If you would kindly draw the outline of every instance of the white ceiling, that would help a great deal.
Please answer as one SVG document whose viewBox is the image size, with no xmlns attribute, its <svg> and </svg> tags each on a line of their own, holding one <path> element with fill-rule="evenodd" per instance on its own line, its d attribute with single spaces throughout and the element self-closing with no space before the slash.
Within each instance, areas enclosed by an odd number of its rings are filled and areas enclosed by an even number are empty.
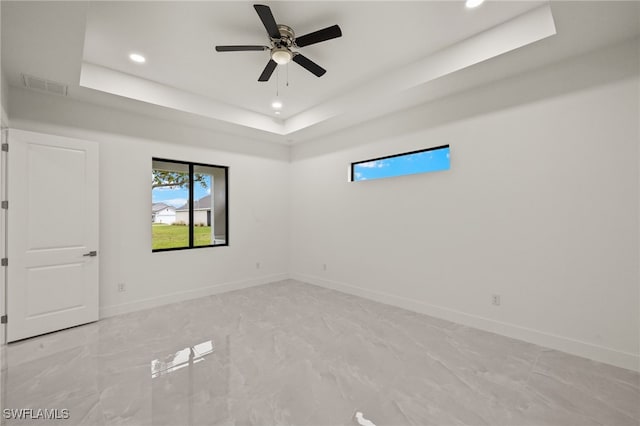
<svg viewBox="0 0 640 426">
<path fill-rule="evenodd" d="M 258 77 L 269 60 L 269 52 L 247 52 L 215 53 L 213 45 L 246 44 L 268 45 L 268 36 L 251 3 L 172 2 L 108 3 L 90 3 L 88 12 L 84 51 L 84 61 L 155 81 L 260 113 L 272 115 L 271 101 L 276 97 L 276 81 L 280 82 L 280 96 L 284 101 L 283 118 L 292 116 L 358 86 L 360 82 L 379 77 L 399 66 L 403 66 L 528 10 L 540 2 L 491 3 L 480 9 L 468 11 L 462 2 L 429 2 L 421 3 L 399 2 L 272 2 L 270 6 L 277 22 L 292 26 L 299 36 L 337 23 L 342 28 L 343 37 L 303 48 L 301 52 L 329 71 L 319 79 L 293 62 L 288 66 L 289 87 L 285 87 L 287 66 L 280 66 L 270 82 L 257 82 Z M 143 65 L 134 64 L 127 58 L 130 51 L 142 52 L 149 61 Z"/>
<path fill-rule="evenodd" d="M 564 2 L 551 4 L 556 29 L 542 18 L 525 22 L 521 19 L 547 3 L 539 1 L 490 1 L 475 10 L 465 9 L 463 1 L 414 2 L 268 2 L 278 23 L 292 26 L 298 36 L 337 23 L 342 29 L 343 37 L 300 49 L 302 53 L 328 70 L 320 79 L 293 63 L 288 66 L 289 87 L 286 86 L 287 66 L 280 66 L 267 84 L 256 81 L 268 59 L 268 52 L 215 53 L 216 44 L 267 44 L 267 35 L 250 2 L 18 2 L 2 1 L 2 67 L 11 85 L 22 86 L 21 72 L 68 84 L 70 97 L 233 132 L 285 143 L 305 140 L 430 99 L 424 85 L 437 85 L 440 77 L 517 49 L 526 53 L 513 52 L 503 56 L 514 57 L 494 79 L 639 34 L 639 2 Z M 270 104 L 276 97 L 276 83 L 284 106 L 281 117 L 276 117 Z M 138 66 L 127 59 L 130 52 L 144 53 L 148 62 Z M 478 74 L 477 82 L 486 82 L 487 77 Z M 546 49 L 534 48 L 539 39 Z M 504 39 L 511 45 L 500 46 Z M 536 55 L 526 55 L 527 48 Z M 475 77 L 470 73 L 469 85 Z"/>
</svg>

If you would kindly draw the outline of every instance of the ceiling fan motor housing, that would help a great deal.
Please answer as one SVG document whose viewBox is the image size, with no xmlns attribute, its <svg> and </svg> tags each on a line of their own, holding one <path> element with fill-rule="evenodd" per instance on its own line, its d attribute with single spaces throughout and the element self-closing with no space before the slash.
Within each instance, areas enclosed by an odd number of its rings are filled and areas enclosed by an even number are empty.
<svg viewBox="0 0 640 426">
<path fill-rule="evenodd" d="M 281 37 L 279 40 L 274 40 L 275 42 L 280 41 L 281 45 L 285 47 L 291 47 L 295 38 L 294 32 L 292 28 L 286 25 L 278 24 L 278 29 L 280 33 Z"/>
<path fill-rule="evenodd" d="M 293 53 L 291 50 L 294 44 L 294 39 L 295 35 L 293 29 L 285 25 L 278 24 L 278 29 L 281 36 L 279 39 L 272 39 L 271 59 L 275 61 L 278 64 L 283 65 L 289 63 L 293 57 Z"/>
</svg>

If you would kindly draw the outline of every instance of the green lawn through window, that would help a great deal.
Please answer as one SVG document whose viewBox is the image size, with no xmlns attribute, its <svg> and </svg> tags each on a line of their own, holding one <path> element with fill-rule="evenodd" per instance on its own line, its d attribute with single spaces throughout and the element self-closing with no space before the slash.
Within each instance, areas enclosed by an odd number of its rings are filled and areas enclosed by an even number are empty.
<svg viewBox="0 0 640 426">
<path fill-rule="evenodd" d="M 189 243 L 189 226 L 157 224 L 152 224 L 152 249 L 179 248 L 184 247 L 188 247 Z M 211 244 L 211 226 L 196 226 L 194 229 L 194 246 L 207 246 Z"/>
</svg>

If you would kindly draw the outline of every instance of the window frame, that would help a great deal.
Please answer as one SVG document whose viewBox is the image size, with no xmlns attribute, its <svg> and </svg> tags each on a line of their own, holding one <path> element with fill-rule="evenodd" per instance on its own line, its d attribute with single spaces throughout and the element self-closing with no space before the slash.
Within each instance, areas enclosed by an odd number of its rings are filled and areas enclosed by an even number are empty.
<svg viewBox="0 0 640 426">
<path fill-rule="evenodd" d="M 355 166 L 359 164 L 371 162 L 373 161 L 384 160 L 397 157 L 406 156 L 414 154 L 418 154 L 422 153 L 446 148 L 450 149 L 450 144 L 446 144 L 440 146 L 417 150 L 375 158 L 353 162 L 351 162 L 350 171 L 349 182 L 360 182 L 364 180 L 377 180 L 381 178 L 371 179 L 355 180 Z M 418 173 L 414 173 L 394 176 L 389 177 L 396 177 L 412 175 L 426 173 L 432 173 L 430 172 L 422 172 Z M 388 176 L 383 178 L 389 178 Z"/>
<path fill-rule="evenodd" d="M 228 247 L 229 245 L 229 185 L 229 166 L 218 165 L 187 161 L 170 159 L 157 157 L 152 157 L 151 166 L 152 171 L 154 170 L 153 161 L 162 161 L 172 163 L 187 165 L 189 172 L 189 197 L 188 201 L 189 207 L 189 246 L 187 247 L 152 249 L 152 253 L 198 249 L 218 247 Z M 194 200 L 194 166 L 213 167 L 224 169 L 225 173 L 225 227 L 226 231 L 224 244 L 215 244 L 199 246 L 194 246 L 194 212 L 193 208 Z M 153 248 L 153 233 L 151 236 L 151 244 Z M 213 199 L 213 187 L 210 192 Z"/>
</svg>

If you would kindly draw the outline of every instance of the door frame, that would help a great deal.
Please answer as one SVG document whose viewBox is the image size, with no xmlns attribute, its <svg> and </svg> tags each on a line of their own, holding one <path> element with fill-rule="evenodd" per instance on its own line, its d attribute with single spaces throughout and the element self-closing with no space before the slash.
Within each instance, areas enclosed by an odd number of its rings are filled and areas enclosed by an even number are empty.
<svg viewBox="0 0 640 426">
<path fill-rule="evenodd" d="M 8 155 L 8 151 L 1 150 L 0 155 L 0 200 L 7 200 Z M 8 209 L 0 209 L 0 258 L 6 258 L 8 241 L 7 230 L 8 226 Z M 6 266 L 2 266 L 0 273 L 0 317 L 4 317 L 7 312 L 7 279 L 8 271 Z M 7 324 L 3 322 L 0 325 L 0 345 L 7 343 Z M 2 144 L 8 144 L 8 137 L 9 129 L 3 125 L 0 130 Z"/>
</svg>

